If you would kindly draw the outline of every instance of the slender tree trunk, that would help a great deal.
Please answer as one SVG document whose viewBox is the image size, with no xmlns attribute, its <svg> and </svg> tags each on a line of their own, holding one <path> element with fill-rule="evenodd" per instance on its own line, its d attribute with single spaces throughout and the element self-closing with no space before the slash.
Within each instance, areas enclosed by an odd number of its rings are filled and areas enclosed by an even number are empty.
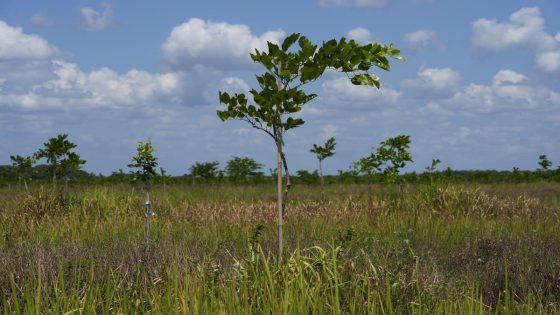
<svg viewBox="0 0 560 315">
<path fill-rule="evenodd" d="M 24 186 L 26 193 L 29 193 L 29 188 L 27 182 L 25 178 L 23 178 Z"/>
<path fill-rule="evenodd" d="M 278 219 L 278 262 L 282 262 L 283 242 L 283 215 L 284 209 L 283 202 L 282 187 L 283 189 L 282 180 L 282 166 L 283 161 L 282 144 L 282 134 L 283 132 L 281 124 L 282 122 L 282 118 L 277 107 L 277 123 L 276 132 L 277 156 L 278 168 L 277 177 L 277 197 Z M 284 88 L 280 79 L 279 78 L 277 82 L 279 92 Z M 281 64 L 278 65 L 279 73 L 281 68 Z"/>
<path fill-rule="evenodd" d="M 277 141 L 277 157 L 278 161 L 277 184 L 277 195 L 278 217 L 278 261 L 282 261 L 283 239 L 283 200 L 282 187 L 283 189 L 282 180 L 282 146 L 281 141 Z"/>
<path fill-rule="evenodd" d="M 57 160 L 53 161 L 52 166 L 51 164 L 52 170 L 52 177 L 53 185 L 53 189 L 56 189 L 56 161 Z"/>
<path fill-rule="evenodd" d="M 322 162 L 323 161 L 319 160 L 319 170 L 320 178 L 321 190 L 323 193 L 324 185 L 324 181 L 322 169 Z"/>
<path fill-rule="evenodd" d="M 148 189 L 146 192 L 146 199 L 147 197 L 145 204 L 146 211 L 145 214 L 145 226 L 146 244 L 150 243 L 149 242 L 150 236 L 150 221 L 151 211 L 151 207 L 150 194 Z"/>
</svg>

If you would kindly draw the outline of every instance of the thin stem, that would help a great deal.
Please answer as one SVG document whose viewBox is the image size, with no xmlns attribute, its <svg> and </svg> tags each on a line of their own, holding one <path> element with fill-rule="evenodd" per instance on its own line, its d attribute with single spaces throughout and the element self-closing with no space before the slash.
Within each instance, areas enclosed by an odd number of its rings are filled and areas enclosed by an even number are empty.
<svg viewBox="0 0 560 315">
<path fill-rule="evenodd" d="M 276 142 L 277 146 L 277 156 L 278 166 L 277 183 L 278 223 L 278 262 L 282 262 L 283 240 L 283 219 L 284 207 L 285 205 L 283 201 L 282 190 L 282 165 L 284 160 L 284 156 L 282 150 L 282 136 L 283 132 L 281 122 L 281 113 L 278 105 L 277 104 L 276 109 L 277 122 L 274 126 L 274 138 Z M 283 86 L 280 77 L 277 81 L 278 89 L 279 91 L 283 89 Z M 281 65 L 279 62 L 278 67 L 278 71 L 280 73 Z"/>
<path fill-rule="evenodd" d="M 284 194 L 284 197 L 282 205 L 282 213 L 284 216 L 285 211 L 285 207 L 288 200 L 288 194 L 291 187 L 291 184 L 290 175 L 286 158 L 284 152 L 282 152 L 282 159 L 284 168 L 286 175 L 286 186 Z"/>
</svg>

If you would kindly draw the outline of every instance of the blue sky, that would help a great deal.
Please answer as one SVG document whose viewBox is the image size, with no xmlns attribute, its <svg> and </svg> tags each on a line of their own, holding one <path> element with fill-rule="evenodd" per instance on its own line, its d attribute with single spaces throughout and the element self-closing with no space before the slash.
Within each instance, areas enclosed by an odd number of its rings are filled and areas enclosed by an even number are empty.
<svg viewBox="0 0 560 315">
<path fill-rule="evenodd" d="M 332 174 L 367 154 L 384 139 L 400 134 L 411 135 L 414 163 L 406 169 L 421 171 L 435 157 L 454 169 L 536 169 L 538 155 L 547 154 L 557 168 L 560 162 L 560 2 L 553 0 L 542 1 L 358 0 L 258 1 L 84 1 L 0 0 L 0 164 L 8 164 L 11 154 L 30 155 L 49 138 L 61 133 L 68 133 L 70 140 L 78 144 L 77 152 L 87 160 L 86 170 L 106 174 L 126 166 L 134 154 L 137 141 L 151 137 L 161 166 L 176 175 L 184 174 L 196 161 L 219 161 L 222 165 L 233 156 L 249 156 L 264 164 L 266 169 L 274 165 L 275 149 L 271 139 L 241 122 L 221 122 L 214 113 L 219 107 L 217 91 L 244 91 L 255 84 L 254 75 L 263 71 L 250 61 L 248 53 L 270 41 L 277 41 L 294 32 L 300 32 L 316 42 L 346 36 L 363 43 L 374 41 L 395 44 L 407 61 L 393 63 L 391 72 L 377 71 L 383 81 L 381 91 L 351 86 L 343 76 L 330 72 L 308 89 L 320 95 L 300 112 L 307 123 L 286 136 L 286 153 L 292 170 L 317 168 L 317 161 L 309 151 L 313 143 L 321 144 L 331 135 L 337 139 L 337 154 L 324 162 L 324 172 Z"/>
</svg>

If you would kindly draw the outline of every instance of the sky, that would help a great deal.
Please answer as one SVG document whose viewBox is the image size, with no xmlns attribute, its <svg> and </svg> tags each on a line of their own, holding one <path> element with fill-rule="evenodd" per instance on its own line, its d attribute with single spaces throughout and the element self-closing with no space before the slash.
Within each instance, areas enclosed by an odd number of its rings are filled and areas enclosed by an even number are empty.
<svg viewBox="0 0 560 315">
<path fill-rule="evenodd" d="M 263 73 L 263 68 L 251 61 L 249 53 L 266 47 L 266 41 L 279 42 L 291 33 L 299 32 L 318 44 L 333 38 L 348 37 L 360 43 L 377 42 L 396 45 L 407 61 L 391 61 L 391 71 L 372 69 L 382 80 L 381 90 L 353 85 L 344 74 L 327 71 L 322 79 L 305 88 L 319 95 L 297 115 L 307 121 L 304 125 L 288 132 L 285 138 L 285 151 L 291 170 L 314 170 L 318 168 L 317 158 L 309 151 L 313 144 L 322 144 L 330 137 L 337 138 L 336 154 L 323 162 L 325 174 L 336 174 L 338 170 L 348 170 L 351 163 L 368 154 L 385 139 L 401 134 L 410 135 L 413 162 L 405 171 L 421 171 L 436 158 L 442 160 L 440 168 L 510 170 L 514 167 L 536 170 L 539 155 L 546 154 L 556 169 L 560 164 L 560 3 L 556 0 L 480 0 L 462 1 L 440 0 L 374 0 L 196 1 L 164 0 L 156 1 L 0 0 L 0 164 L 10 164 L 9 155 L 32 155 L 51 137 L 65 132 L 77 146 L 76 151 L 85 161 L 84 170 L 107 175 L 120 168 L 126 171 L 138 141 L 152 140 L 160 166 L 170 174 L 183 175 L 194 162 L 217 161 L 223 165 L 234 156 L 248 156 L 263 164 L 266 174 L 275 164 L 275 147 L 272 138 L 240 121 L 222 122 L 215 113 L 219 108 L 218 91 L 243 92 L 256 86 L 255 75 Z"/>
</svg>

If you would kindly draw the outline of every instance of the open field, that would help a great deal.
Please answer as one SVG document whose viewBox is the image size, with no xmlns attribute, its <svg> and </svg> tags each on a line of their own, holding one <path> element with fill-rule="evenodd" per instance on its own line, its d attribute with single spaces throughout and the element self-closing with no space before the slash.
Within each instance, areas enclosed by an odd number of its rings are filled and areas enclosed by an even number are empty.
<svg viewBox="0 0 560 315">
<path fill-rule="evenodd" d="M 152 194 L 156 217 L 152 220 L 150 241 L 145 241 L 142 193 L 125 184 L 71 187 L 61 199 L 47 187 L 32 187 L 31 194 L 4 187 L 0 194 L 0 313 L 45 313 L 128 314 L 133 313 L 282 314 L 358 314 L 421 313 L 425 314 L 560 313 L 560 183 L 542 183 L 486 185 L 446 184 L 408 186 L 402 195 L 397 187 L 358 185 L 328 185 L 323 196 L 319 187 L 296 186 L 292 191 L 286 214 L 284 233 L 287 243 L 283 264 L 276 263 L 276 211 L 274 187 L 215 185 L 202 186 L 174 185 L 154 188 Z"/>
</svg>

